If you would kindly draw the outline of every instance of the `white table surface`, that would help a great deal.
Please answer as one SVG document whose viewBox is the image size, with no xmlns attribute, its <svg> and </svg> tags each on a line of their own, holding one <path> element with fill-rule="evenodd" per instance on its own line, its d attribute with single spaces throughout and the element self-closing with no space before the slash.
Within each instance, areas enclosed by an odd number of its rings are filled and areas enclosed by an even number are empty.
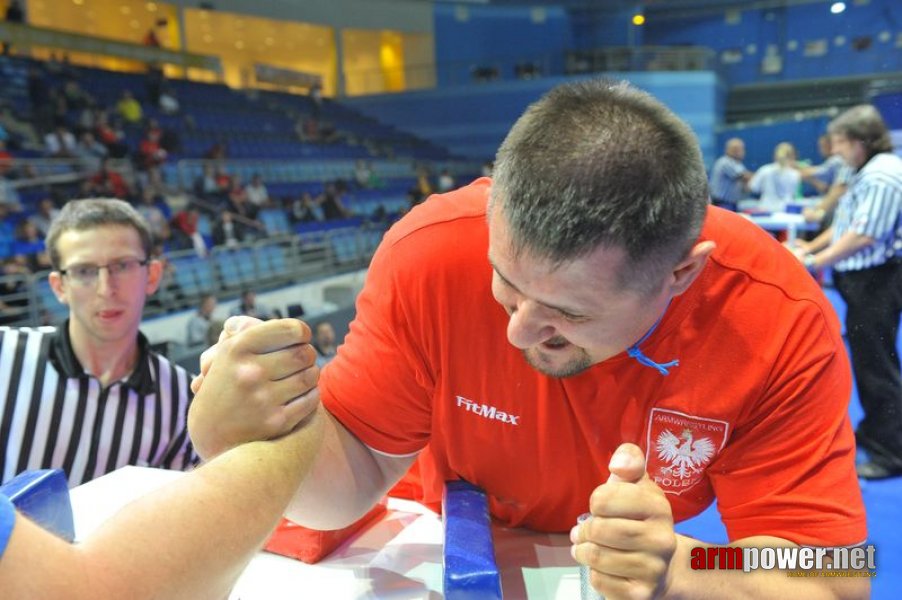
<svg viewBox="0 0 902 600">
<path fill-rule="evenodd" d="M 440 517 L 419 504 L 398 499 L 389 499 L 388 514 L 315 566 L 261 551 L 251 562 L 240 578 L 230 596 L 232 600 L 272 600 L 309 598 L 348 599 L 442 599 L 442 526 Z M 494 528 L 496 558 L 502 573 L 503 592 L 506 599 L 575 600 L 579 598 L 578 570 L 570 555 L 570 542 L 564 534 L 540 534 L 524 530 Z M 182 475 L 178 472 L 138 467 L 126 467 L 70 490 L 75 521 L 76 539 L 82 539 L 128 502 L 149 492 Z"/>
</svg>

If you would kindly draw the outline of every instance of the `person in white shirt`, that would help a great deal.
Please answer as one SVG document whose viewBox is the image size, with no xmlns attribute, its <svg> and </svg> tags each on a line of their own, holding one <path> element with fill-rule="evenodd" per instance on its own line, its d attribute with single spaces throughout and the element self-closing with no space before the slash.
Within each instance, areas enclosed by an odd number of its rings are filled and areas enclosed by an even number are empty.
<svg viewBox="0 0 902 600">
<path fill-rule="evenodd" d="M 782 142 L 776 146 L 774 153 L 774 162 L 765 165 L 758 169 L 749 182 L 749 187 L 752 192 L 760 194 L 760 207 L 767 210 L 783 210 L 786 204 L 795 198 L 801 181 L 801 175 L 794 167 L 796 159 L 796 151 L 793 145 L 787 142 Z"/>
<path fill-rule="evenodd" d="M 245 189 L 247 200 L 257 207 L 260 208 L 270 205 L 270 200 L 268 191 L 259 174 L 254 174 L 250 183 Z"/>
</svg>

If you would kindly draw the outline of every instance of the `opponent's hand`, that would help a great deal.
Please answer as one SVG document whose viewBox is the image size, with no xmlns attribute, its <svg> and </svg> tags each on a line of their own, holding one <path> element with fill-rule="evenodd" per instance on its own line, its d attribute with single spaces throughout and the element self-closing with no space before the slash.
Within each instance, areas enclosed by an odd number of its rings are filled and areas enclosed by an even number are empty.
<svg viewBox="0 0 902 600">
<path fill-rule="evenodd" d="M 191 383 L 196 395 L 189 411 L 188 422 L 189 433 L 195 448 L 202 458 L 209 459 L 236 445 L 250 441 L 275 438 L 289 432 L 302 420 L 318 407 L 319 397 L 316 387 L 320 370 L 315 365 L 316 352 L 310 344 L 311 332 L 306 324 L 295 319 L 280 319 L 259 323 L 255 320 L 233 321 L 220 337 L 220 342 L 206 352 L 201 367 L 202 376 Z M 239 331 L 241 322 L 246 326 Z"/>
<path fill-rule="evenodd" d="M 609 600 L 659 598 L 670 588 L 671 561 L 677 545 L 671 508 L 662 490 L 650 479 L 645 470 L 645 459 L 640 449 L 632 444 L 622 444 L 613 455 L 609 465 L 611 475 L 606 483 L 595 489 L 590 499 L 591 518 L 571 529 L 572 553 L 575 560 L 591 568 L 591 584 Z"/>
</svg>

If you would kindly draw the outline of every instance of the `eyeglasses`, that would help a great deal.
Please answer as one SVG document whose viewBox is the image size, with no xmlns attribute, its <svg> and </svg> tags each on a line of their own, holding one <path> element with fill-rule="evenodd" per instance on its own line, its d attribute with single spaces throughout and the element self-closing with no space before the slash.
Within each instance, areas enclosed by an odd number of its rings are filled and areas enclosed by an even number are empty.
<svg viewBox="0 0 902 600">
<path fill-rule="evenodd" d="M 150 262 L 149 259 L 140 260 L 133 258 L 115 261 L 104 265 L 93 265 L 89 264 L 79 265 L 73 265 L 68 268 L 58 271 L 63 275 L 67 276 L 74 282 L 80 285 L 88 287 L 96 285 L 99 275 L 100 270 L 105 268 L 111 278 L 115 278 L 128 277 L 136 273 L 140 267 L 144 267 Z"/>
</svg>

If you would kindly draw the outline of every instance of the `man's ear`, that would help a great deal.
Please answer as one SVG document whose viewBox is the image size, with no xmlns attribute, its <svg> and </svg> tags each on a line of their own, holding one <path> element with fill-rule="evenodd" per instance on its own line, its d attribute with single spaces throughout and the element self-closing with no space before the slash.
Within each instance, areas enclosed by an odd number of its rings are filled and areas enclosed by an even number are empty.
<svg viewBox="0 0 902 600">
<path fill-rule="evenodd" d="M 148 264 L 148 279 L 145 292 L 148 297 L 156 292 L 160 284 L 163 271 L 163 263 L 160 261 L 155 259 L 151 259 Z"/>
<path fill-rule="evenodd" d="M 48 281 L 51 289 L 60 303 L 68 305 L 67 292 L 63 282 L 63 276 L 59 272 L 54 270 L 48 274 Z"/>
<path fill-rule="evenodd" d="M 670 288 L 671 295 L 675 296 L 684 293 L 701 273 L 709 257 L 713 252 L 717 245 L 712 241 L 704 241 L 698 243 L 692 248 L 687 256 L 675 266 L 672 272 L 672 276 Z"/>
</svg>

